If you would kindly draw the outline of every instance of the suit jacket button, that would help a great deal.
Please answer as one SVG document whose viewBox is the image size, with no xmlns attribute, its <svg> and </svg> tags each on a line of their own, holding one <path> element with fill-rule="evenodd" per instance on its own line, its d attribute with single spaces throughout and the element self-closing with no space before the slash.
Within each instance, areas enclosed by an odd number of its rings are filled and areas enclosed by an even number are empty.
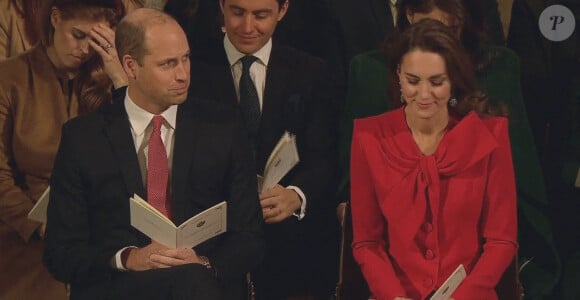
<svg viewBox="0 0 580 300">
<path fill-rule="evenodd" d="M 434 252 L 432 250 L 428 249 L 425 253 L 424 257 L 428 260 L 432 260 L 435 256 Z"/>
</svg>

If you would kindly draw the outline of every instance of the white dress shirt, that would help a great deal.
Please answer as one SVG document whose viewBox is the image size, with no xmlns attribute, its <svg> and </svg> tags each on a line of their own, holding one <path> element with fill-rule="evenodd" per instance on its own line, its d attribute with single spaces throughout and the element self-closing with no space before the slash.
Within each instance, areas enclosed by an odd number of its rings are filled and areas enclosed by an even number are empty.
<svg viewBox="0 0 580 300">
<path fill-rule="evenodd" d="M 145 188 L 147 185 L 147 168 L 148 146 L 152 131 L 152 120 L 155 115 L 146 111 L 134 103 L 127 93 L 123 103 L 125 107 L 131 127 L 131 132 L 137 155 L 143 184 Z M 166 149 L 168 157 L 169 182 L 171 182 L 171 176 L 173 152 L 174 140 L 174 134 L 176 123 L 177 105 L 172 105 L 160 115 L 165 119 L 161 128 L 161 137 Z M 125 249 L 132 248 L 137 248 L 134 246 L 130 246 L 121 249 L 115 254 L 113 266 L 120 270 L 126 270 L 121 261 L 121 254 Z"/>
<path fill-rule="evenodd" d="M 124 102 L 131 127 L 131 131 L 139 163 L 144 187 L 146 187 L 147 179 L 147 170 L 148 146 L 152 131 L 152 121 L 154 114 L 146 111 L 135 104 L 127 94 Z M 168 156 L 169 182 L 171 182 L 171 176 L 173 152 L 173 140 L 176 122 L 177 105 L 172 105 L 160 115 L 165 119 L 161 128 L 161 137 Z"/>
<path fill-rule="evenodd" d="M 261 110 L 263 106 L 263 96 L 265 88 L 266 74 L 268 64 L 272 47 L 272 41 L 271 39 L 259 50 L 252 55 L 258 59 L 250 66 L 250 76 L 255 85 L 259 100 Z M 247 55 L 238 51 L 225 34 L 224 41 L 224 45 L 226 54 L 231 68 L 236 93 L 239 102 L 239 83 L 242 72 L 242 65 L 241 58 Z"/>
<path fill-rule="evenodd" d="M 397 25 L 397 19 L 398 15 L 397 4 L 397 0 L 389 0 L 390 13 L 392 14 L 394 26 L 395 28 Z"/>
<path fill-rule="evenodd" d="M 266 74 L 269 60 L 272 48 L 272 39 L 270 39 L 263 47 L 253 54 L 257 59 L 250 67 L 250 76 L 252 79 L 256 88 L 260 105 L 260 110 L 262 110 L 263 104 L 263 98 L 266 82 Z M 241 58 L 247 55 L 246 54 L 239 52 L 225 34 L 224 41 L 224 46 L 227 58 L 230 65 L 237 97 L 239 102 L 239 83 L 242 72 L 242 65 Z M 298 194 L 301 201 L 300 213 L 293 213 L 300 220 L 305 217 L 307 200 L 306 197 L 300 188 L 295 186 L 287 186 L 286 188 L 294 190 Z"/>
</svg>

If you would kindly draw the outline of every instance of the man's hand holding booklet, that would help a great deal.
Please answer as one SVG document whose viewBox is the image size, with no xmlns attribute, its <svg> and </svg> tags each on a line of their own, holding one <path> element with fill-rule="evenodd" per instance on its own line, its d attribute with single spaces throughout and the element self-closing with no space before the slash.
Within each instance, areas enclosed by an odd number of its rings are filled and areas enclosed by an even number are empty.
<svg viewBox="0 0 580 300">
<path fill-rule="evenodd" d="M 269 189 L 275 186 L 299 161 L 295 135 L 285 132 L 271 153 L 266 164 L 263 177 L 258 175 L 258 191 L 261 192 Z"/>
<path fill-rule="evenodd" d="M 227 203 L 223 201 L 190 218 L 178 226 L 148 203 L 137 195 L 135 194 L 130 199 L 130 203 L 131 225 L 157 242 L 170 248 L 192 248 L 209 239 L 227 231 Z"/>
</svg>

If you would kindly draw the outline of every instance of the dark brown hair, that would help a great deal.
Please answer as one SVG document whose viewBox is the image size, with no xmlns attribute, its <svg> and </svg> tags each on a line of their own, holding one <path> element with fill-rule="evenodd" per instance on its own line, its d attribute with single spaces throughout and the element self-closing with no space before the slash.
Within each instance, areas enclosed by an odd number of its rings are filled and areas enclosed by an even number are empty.
<svg viewBox="0 0 580 300">
<path fill-rule="evenodd" d="M 77 18 L 86 20 L 97 21 L 104 20 L 109 23 L 111 27 L 115 26 L 124 12 L 123 6 L 120 0 L 53 0 L 45 2 L 39 24 L 41 27 L 39 33 L 41 33 L 40 39 L 45 46 L 50 46 L 53 42 L 54 28 L 51 23 L 51 18 L 52 8 L 57 8 L 60 12 L 63 19 L 68 19 Z"/>
<path fill-rule="evenodd" d="M 469 0 L 403 0 L 398 3 L 399 14 L 397 20 L 397 27 L 402 31 L 410 25 L 407 16 L 407 12 L 412 14 L 417 13 L 427 14 L 437 8 L 444 12 L 450 16 L 449 25 L 454 31 L 459 32 L 459 37 L 463 45 L 466 49 L 476 71 L 481 70 L 489 65 L 492 59 L 489 52 L 488 54 L 484 49 L 491 41 L 486 29 L 487 25 L 484 17 L 482 13 L 481 1 Z"/>
<path fill-rule="evenodd" d="M 275 0 L 277 1 L 279 5 L 279 8 L 280 10 L 285 2 L 290 2 L 290 0 Z M 226 0 L 221 0 L 219 1 L 223 4 L 225 1 Z M 313 0 L 309 0 L 307 1 L 311 1 Z"/>
<path fill-rule="evenodd" d="M 471 61 L 465 49 L 456 37 L 455 32 L 450 28 L 437 20 L 425 19 L 410 26 L 399 35 L 392 36 L 390 42 L 385 44 L 385 49 L 389 65 L 389 92 L 393 100 L 398 100 L 401 96 L 399 80 L 397 73 L 400 65 L 405 55 L 414 50 L 419 50 L 438 54 L 445 60 L 446 72 L 451 84 L 452 96 L 457 99 L 458 103 L 455 107 L 449 107 L 450 114 L 460 119 L 472 110 L 482 116 L 487 115 L 493 115 L 498 114 L 488 106 L 488 100 L 486 95 L 478 90 L 476 79 Z"/>
</svg>

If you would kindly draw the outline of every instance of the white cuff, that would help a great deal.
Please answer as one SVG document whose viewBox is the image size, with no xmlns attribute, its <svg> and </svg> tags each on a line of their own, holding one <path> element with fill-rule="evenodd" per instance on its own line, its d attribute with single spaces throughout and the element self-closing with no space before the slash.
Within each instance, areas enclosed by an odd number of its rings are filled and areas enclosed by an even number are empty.
<svg viewBox="0 0 580 300">
<path fill-rule="evenodd" d="M 116 252 L 116 253 L 114 257 L 114 263 L 112 264 L 115 269 L 123 271 L 127 271 L 129 270 L 125 268 L 122 263 L 121 255 L 123 251 L 129 248 L 138 248 L 134 246 L 127 246 L 129 247 L 125 247 Z"/>
<path fill-rule="evenodd" d="M 294 216 L 298 218 L 298 220 L 302 220 L 305 216 L 306 212 L 307 200 L 304 194 L 301 189 L 295 186 L 288 186 L 287 189 L 291 189 L 295 191 L 299 196 L 301 200 L 301 206 L 300 211 L 297 215 L 297 213 L 293 213 L 293 217 Z"/>
</svg>

